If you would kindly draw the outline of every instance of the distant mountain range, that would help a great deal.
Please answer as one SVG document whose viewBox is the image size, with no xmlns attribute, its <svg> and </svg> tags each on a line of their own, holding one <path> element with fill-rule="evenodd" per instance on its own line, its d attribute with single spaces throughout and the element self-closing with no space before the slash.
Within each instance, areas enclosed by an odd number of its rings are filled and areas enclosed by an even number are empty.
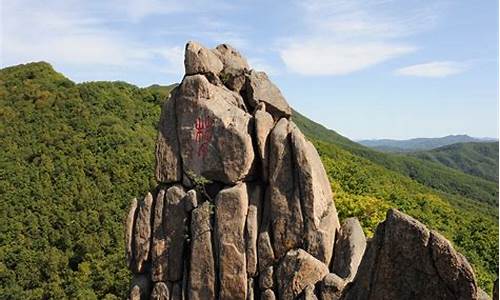
<svg viewBox="0 0 500 300">
<path fill-rule="evenodd" d="M 476 142 L 487 142 L 498 141 L 494 138 L 478 138 L 465 135 L 448 135 L 448 136 L 436 138 L 417 138 L 405 140 L 381 139 L 360 140 L 359 143 L 370 148 L 385 152 L 410 152 L 435 149 L 441 147 L 457 143 Z"/>
</svg>

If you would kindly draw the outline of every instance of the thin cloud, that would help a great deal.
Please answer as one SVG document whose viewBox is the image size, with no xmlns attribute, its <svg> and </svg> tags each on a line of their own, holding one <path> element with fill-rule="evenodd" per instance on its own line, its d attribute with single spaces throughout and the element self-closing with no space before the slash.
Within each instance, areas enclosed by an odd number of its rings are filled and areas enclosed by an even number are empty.
<svg viewBox="0 0 500 300">
<path fill-rule="evenodd" d="M 461 73 L 466 70 L 466 64 L 452 61 L 436 61 L 426 63 L 413 65 L 401 68 L 396 70 L 396 74 L 406 76 L 426 77 L 435 78 L 441 78 Z"/>
<path fill-rule="evenodd" d="M 314 0 L 302 1 L 299 6 L 304 12 L 304 22 L 307 32 L 281 41 L 279 53 L 281 58 L 288 70 L 295 73 L 306 75 L 342 75 L 352 73 L 415 51 L 417 47 L 411 43 L 401 41 L 412 35 L 432 28 L 436 22 L 438 9 L 434 6 L 425 6 L 409 11 L 403 11 L 391 1 L 385 0 L 374 1 L 352 0 L 347 1 L 339 0 L 330 1 Z"/>
<path fill-rule="evenodd" d="M 309 42 L 311 43 L 300 45 L 294 45 L 282 50 L 280 54 L 288 68 L 293 72 L 305 75 L 341 75 L 346 74 L 363 69 L 401 55 L 414 51 L 414 47 L 383 43 L 375 44 L 364 44 L 360 43 L 351 45 L 347 44 L 327 44 L 320 42 Z"/>
<path fill-rule="evenodd" d="M 1 66 L 5 66 L 33 61 L 47 61 L 54 64 L 57 68 L 71 68 L 75 70 L 94 70 L 98 74 L 112 74 L 111 80 L 120 79 L 131 73 L 161 73 L 181 76 L 183 72 L 183 44 L 168 42 L 173 39 L 161 39 L 154 33 L 163 29 L 153 27 L 143 35 L 138 35 L 130 29 L 154 15 L 185 14 L 197 15 L 203 11 L 220 8 L 224 11 L 230 10 L 231 6 L 221 3 L 214 5 L 205 0 L 181 1 L 139 0 L 83 1 L 69 0 L 65 1 L 51 0 L 41 2 L 33 0 L 7 1 L 2 7 L 2 27 Z M 190 38 L 198 27 L 211 30 L 212 35 L 207 35 L 207 42 L 214 43 L 225 38 L 231 37 L 235 44 L 241 45 L 245 43 L 244 39 L 227 29 L 228 25 L 218 23 L 214 25 L 213 20 L 205 18 L 197 18 L 189 28 L 177 27 L 175 35 Z M 221 29 L 222 34 L 216 35 L 216 29 Z M 82 79 L 77 73 L 69 75 Z"/>
</svg>

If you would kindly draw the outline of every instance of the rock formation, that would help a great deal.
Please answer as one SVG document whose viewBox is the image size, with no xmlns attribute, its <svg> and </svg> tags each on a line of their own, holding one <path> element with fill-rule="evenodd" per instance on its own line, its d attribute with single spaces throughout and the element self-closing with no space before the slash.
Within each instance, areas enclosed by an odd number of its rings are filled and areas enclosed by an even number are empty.
<svg viewBox="0 0 500 300">
<path fill-rule="evenodd" d="M 375 236 L 368 244 L 358 219 L 347 219 L 340 225 L 329 181 L 317 151 L 291 120 L 291 109 L 278 88 L 271 82 L 265 73 L 251 70 L 247 62 L 234 48 L 224 44 L 210 50 L 194 42 L 188 42 L 185 53 L 185 75 L 180 85 L 176 87 L 162 109 L 156 151 L 156 178 L 159 183 L 156 193 L 150 193 L 141 201 L 133 200 L 126 224 L 126 253 L 128 265 L 134 274 L 129 299 L 433 299 L 477 299 L 477 288 L 472 270 L 464 257 L 454 251 L 450 244 L 437 233 L 430 232 L 420 223 L 394 210 L 389 211 L 386 221 L 380 225 Z"/>
</svg>

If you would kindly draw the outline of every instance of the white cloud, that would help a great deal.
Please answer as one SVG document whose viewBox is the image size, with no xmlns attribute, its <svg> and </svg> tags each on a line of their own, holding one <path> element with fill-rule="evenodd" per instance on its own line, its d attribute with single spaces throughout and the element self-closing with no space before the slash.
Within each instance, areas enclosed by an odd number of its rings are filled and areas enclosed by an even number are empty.
<svg viewBox="0 0 500 300">
<path fill-rule="evenodd" d="M 436 78 L 440 78 L 461 73 L 466 69 L 465 64 L 457 62 L 449 61 L 438 61 L 434 62 L 431 62 L 420 64 L 413 65 L 401 68 L 396 70 L 396 74 L 407 76 L 427 77 Z"/>
<path fill-rule="evenodd" d="M 400 8 L 401 5 L 390 0 L 308 0 L 298 3 L 304 14 L 304 23 L 307 29 L 304 33 L 290 37 L 279 42 L 280 56 L 287 68 L 292 72 L 307 75 L 340 75 L 352 73 L 412 52 L 418 48 L 410 42 L 401 42 L 412 35 L 427 30 L 433 26 L 436 20 L 436 7 L 429 5 L 425 6 L 419 5 L 415 8 L 407 11 Z"/>
<path fill-rule="evenodd" d="M 169 46 L 155 46 L 140 42 L 123 34 L 119 31 L 109 29 L 106 25 L 104 20 L 94 18 L 63 5 L 56 5 L 61 3 L 49 1 L 43 5 L 38 5 L 29 1 L 21 1 L 3 6 L 2 35 L 2 64 L 13 64 L 41 60 L 67 65 L 83 65 L 88 67 L 92 65 L 125 67 L 150 63 L 157 55 L 166 58 L 166 62 L 178 68 L 177 64 L 173 64 L 173 57 L 178 58 L 179 47 L 175 45 Z M 31 9 L 25 9 L 32 4 Z"/>
<path fill-rule="evenodd" d="M 172 35 L 182 39 L 160 38 L 156 33 L 165 29 L 147 25 L 151 16 L 189 14 L 195 16 L 214 9 L 229 10 L 230 6 L 223 3 L 214 4 L 207 0 L 192 0 L 188 1 L 172 0 L 116 0 L 102 1 L 56 0 L 39 1 L 33 0 L 14 1 L 2 2 L 1 41 L 1 66 L 5 66 L 33 61 L 47 61 L 59 68 L 78 70 L 95 70 L 95 76 L 102 74 L 113 74 L 109 79 L 121 79 L 128 73 L 166 73 L 181 76 L 183 72 L 183 44 L 185 40 L 194 38 L 201 27 L 209 33 L 204 40 L 213 43 L 230 37 L 239 46 L 245 43 L 244 39 L 231 31 L 229 26 L 205 17 L 201 17 L 188 22 L 189 26 L 169 26 Z M 82 79 L 79 74 L 67 74 Z M 147 28 L 147 32 L 137 32 Z"/>
<path fill-rule="evenodd" d="M 365 44 L 359 43 L 350 45 L 348 44 L 326 44 L 320 41 L 316 41 L 301 45 L 292 45 L 287 48 L 282 50 L 280 54 L 286 65 L 292 71 L 304 75 L 339 75 L 346 74 L 363 69 L 415 50 L 411 47 L 392 44 L 374 43 L 369 43 Z"/>
</svg>

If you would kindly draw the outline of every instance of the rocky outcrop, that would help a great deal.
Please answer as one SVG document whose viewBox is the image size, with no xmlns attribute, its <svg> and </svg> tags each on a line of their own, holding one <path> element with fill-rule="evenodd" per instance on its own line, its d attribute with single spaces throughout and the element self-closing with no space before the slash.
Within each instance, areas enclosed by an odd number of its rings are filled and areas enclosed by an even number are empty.
<svg viewBox="0 0 500 300">
<path fill-rule="evenodd" d="M 185 76 L 162 107 L 156 150 L 156 176 L 159 186 L 141 201 L 133 200 L 125 225 L 127 263 L 134 274 L 129 299 L 243 299 L 308 299 L 476 299 L 478 294 L 474 276 L 465 258 L 455 252 L 449 243 L 436 233 L 428 231 L 422 224 L 396 211 L 390 211 L 387 220 L 381 224 L 368 246 L 358 219 L 349 218 L 340 226 L 329 180 L 317 151 L 291 120 L 291 109 L 282 94 L 265 73 L 252 70 L 243 56 L 226 43 L 210 50 L 194 42 L 188 42 L 185 54 Z"/>
<path fill-rule="evenodd" d="M 343 299 L 477 299 L 477 287 L 472 269 L 464 257 L 452 249 L 449 242 L 435 232 L 430 231 L 422 224 L 414 219 L 395 210 L 391 209 L 387 214 L 386 220 L 378 226 L 375 236 L 368 246 L 355 278 L 351 285 L 347 288 Z"/>
<path fill-rule="evenodd" d="M 305 288 L 311 285 L 313 286 L 323 278 L 328 272 L 328 267 L 323 263 L 302 249 L 295 249 L 287 252 L 287 253 L 279 264 L 277 269 L 278 289 L 280 299 L 293 299 L 303 292 Z"/>
</svg>

